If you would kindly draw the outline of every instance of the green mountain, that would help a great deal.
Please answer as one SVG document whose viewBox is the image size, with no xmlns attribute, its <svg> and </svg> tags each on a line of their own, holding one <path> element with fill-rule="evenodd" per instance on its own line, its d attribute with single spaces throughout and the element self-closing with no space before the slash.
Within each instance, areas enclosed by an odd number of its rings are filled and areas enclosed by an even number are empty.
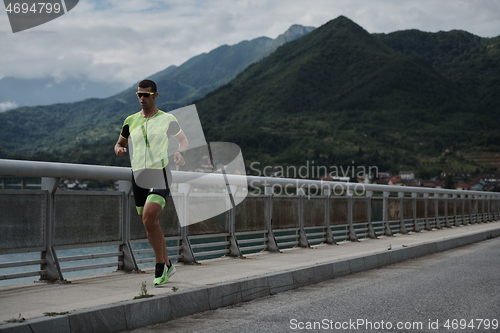
<svg viewBox="0 0 500 333">
<path fill-rule="evenodd" d="M 80 150 L 84 146 L 116 139 L 124 119 L 128 115 L 140 109 L 135 95 L 136 83 L 131 88 L 111 97 L 103 99 L 88 99 L 80 102 L 31 107 L 24 107 L 0 113 L 0 156 L 8 157 L 12 154 L 22 155 L 38 153 L 46 159 L 48 154 L 56 154 L 53 159 L 64 158 L 60 155 L 76 150 Z M 228 82 L 249 65 L 268 55 L 281 45 L 309 33 L 315 28 L 293 25 L 283 34 L 274 39 L 263 37 L 241 42 L 233 46 L 224 45 L 208 53 L 201 54 L 190 59 L 178 67 L 172 66 L 150 77 L 157 82 L 160 96 L 158 105 L 162 110 L 169 111 L 189 103 L 194 99 L 202 97 L 208 92 Z"/>
<path fill-rule="evenodd" d="M 455 30 L 448 32 L 428 33 L 415 30 L 408 30 L 385 34 L 377 35 L 386 45 L 403 54 L 426 61 L 441 74 L 459 86 L 476 106 L 470 110 L 476 116 L 470 130 L 475 130 L 462 145 L 448 145 L 462 150 L 460 156 L 450 163 L 441 161 L 449 159 L 449 156 L 436 159 L 434 163 L 426 163 L 436 170 L 446 168 L 457 170 L 456 161 L 463 165 L 461 158 L 466 158 L 474 162 L 478 168 L 483 167 L 494 169 L 500 165 L 499 153 L 500 149 L 500 132 L 496 130 L 500 116 L 500 64 L 500 36 L 493 38 L 481 38 L 464 31 Z M 468 127 L 469 123 L 462 121 L 460 127 Z M 451 133 L 449 141 L 453 141 Z"/>
<path fill-rule="evenodd" d="M 339 17 L 300 39 L 282 46 L 267 58 L 251 66 L 234 80 L 196 102 L 208 141 L 231 141 L 240 145 L 246 161 L 258 161 L 263 165 L 305 165 L 306 161 L 315 161 L 316 165 L 376 165 L 382 170 L 395 170 L 418 167 L 420 162 L 434 156 L 439 156 L 447 149 L 459 149 L 479 143 L 484 135 L 496 136 L 500 117 L 492 118 L 492 113 L 499 113 L 485 108 L 491 104 L 491 99 L 479 103 L 475 91 L 469 91 L 466 86 L 442 73 L 421 57 L 410 56 L 396 50 L 378 36 L 370 34 L 345 17 Z M 479 77 L 484 74 L 477 68 L 476 73 Z"/>
<path fill-rule="evenodd" d="M 422 175 L 430 176 L 446 167 L 472 171 L 481 166 L 463 158 L 462 151 L 500 151 L 500 110 L 498 96 L 500 77 L 499 38 L 483 38 L 460 31 L 429 33 L 412 30 L 383 34 L 371 34 L 347 18 L 341 16 L 301 37 L 282 45 L 272 53 L 255 62 L 230 81 L 224 81 L 226 68 L 232 68 L 235 74 L 237 66 L 217 53 L 224 51 L 225 46 L 199 58 L 211 59 L 213 67 L 205 67 L 194 58 L 179 67 L 170 67 L 155 77 L 167 98 L 159 107 L 168 110 L 190 103 L 196 104 L 207 140 L 234 142 L 240 146 L 250 172 L 258 173 L 265 166 L 376 166 L 379 171 L 419 170 Z M 68 113 L 68 119 L 51 125 L 66 135 L 68 141 L 63 148 L 51 132 L 29 131 L 29 141 L 14 135 L 15 141 L 4 142 L 5 134 L 26 133 L 26 118 L 10 119 L 11 125 L 2 127 L 6 120 L 0 113 L 0 139 L 4 148 L 23 154 L 45 150 L 29 158 L 59 160 L 68 162 L 123 165 L 129 161 L 114 158 L 110 150 L 115 141 L 123 117 L 138 107 L 132 89 L 110 99 L 84 102 L 76 107 L 82 114 Z M 54 105 L 48 110 L 62 110 L 69 105 Z M 193 73 L 210 70 L 211 76 L 205 73 L 196 78 Z M 189 101 L 222 84 L 204 97 Z M 65 152 L 57 156 L 47 154 L 55 150 Z M 96 116 L 99 120 L 99 127 L 91 123 Z M 246 43 L 240 43 L 241 50 L 248 50 Z M 85 132 L 78 132 L 78 126 L 87 128 Z M 261 56 L 255 51 L 255 60 Z"/>
<path fill-rule="evenodd" d="M 209 92 L 227 83 L 251 64 L 260 60 L 276 50 L 280 46 L 296 39 L 315 29 L 298 25 L 292 25 L 286 32 L 275 39 L 264 37 L 257 38 L 250 41 L 244 41 L 232 46 L 224 45 L 211 51 L 192 58 L 179 67 L 171 66 L 163 71 L 156 74 L 151 77 L 160 87 L 171 82 L 179 82 L 188 93 L 175 100 L 175 104 L 170 101 L 163 103 L 165 109 L 169 109 L 183 106 L 196 99 L 203 97 Z"/>
<path fill-rule="evenodd" d="M 486 117 L 488 122 L 498 120 L 500 116 L 500 61 L 500 36 L 493 38 L 482 38 L 463 31 L 456 30 L 448 32 L 428 33 L 415 30 L 408 30 L 391 33 L 377 35 L 381 41 L 393 49 L 403 54 L 416 58 L 422 59 L 428 63 L 442 75 L 460 87 L 475 106 L 475 112 L 480 113 Z M 473 146 L 489 146 L 488 142 L 500 145 L 498 131 L 489 131 L 490 125 L 486 124 L 485 130 L 480 137 L 480 141 L 473 143 Z"/>
</svg>

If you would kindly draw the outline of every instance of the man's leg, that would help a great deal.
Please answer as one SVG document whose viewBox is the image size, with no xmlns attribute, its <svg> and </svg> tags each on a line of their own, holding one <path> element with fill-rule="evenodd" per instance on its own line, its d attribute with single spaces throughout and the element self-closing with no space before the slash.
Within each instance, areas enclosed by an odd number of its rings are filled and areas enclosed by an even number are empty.
<svg viewBox="0 0 500 333">
<path fill-rule="evenodd" d="M 162 206 L 160 204 L 153 202 L 147 202 L 144 206 L 143 214 L 140 216 L 145 228 L 147 235 L 149 241 L 154 251 L 155 255 L 155 263 L 164 263 L 169 264 L 168 252 L 167 251 L 165 238 L 159 222 L 159 216 L 162 210 Z"/>
</svg>

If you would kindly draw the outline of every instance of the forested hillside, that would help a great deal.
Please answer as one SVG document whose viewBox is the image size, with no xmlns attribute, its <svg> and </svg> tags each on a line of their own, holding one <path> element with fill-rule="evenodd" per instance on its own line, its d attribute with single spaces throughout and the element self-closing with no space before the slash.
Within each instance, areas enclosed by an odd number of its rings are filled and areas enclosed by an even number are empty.
<svg viewBox="0 0 500 333">
<path fill-rule="evenodd" d="M 486 138 L 498 138 L 498 110 L 491 110 L 494 97 L 479 103 L 477 93 L 423 57 L 404 54 L 378 36 L 370 34 L 345 17 L 339 17 L 301 39 L 283 46 L 262 61 L 250 67 L 233 81 L 196 103 L 209 141 L 230 141 L 241 145 L 247 161 L 257 160 L 264 165 L 304 165 L 306 160 L 315 161 L 316 165 L 376 165 L 382 170 L 418 169 L 423 163 L 441 155 L 447 150 L 473 149 Z M 487 62 L 484 74 L 478 67 L 475 75 L 480 79 L 496 67 Z M 475 164 L 462 161 L 463 167 L 476 168 Z"/>
<path fill-rule="evenodd" d="M 272 53 L 251 65 L 232 80 L 214 90 L 227 77 L 223 64 L 236 71 L 238 56 L 230 57 L 230 52 L 223 47 L 203 56 L 213 64 L 211 72 L 204 72 L 199 78 L 193 74 L 207 69 L 195 57 L 179 68 L 171 67 L 153 77 L 159 84 L 161 92 L 158 105 L 164 110 L 171 110 L 185 104 L 211 90 L 205 97 L 195 100 L 207 141 L 221 141 L 234 142 L 240 146 L 246 163 L 258 162 L 262 165 L 298 166 L 310 163 L 326 166 L 356 165 L 377 166 L 380 171 L 418 170 L 422 176 L 429 177 L 446 168 L 476 170 L 484 167 L 465 158 L 471 152 L 480 151 L 487 154 L 500 150 L 500 38 L 482 38 L 463 31 L 428 33 L 415 30 L 400 31 L 389 34 L 371 34 L 347 18 L 341 16 L 299 38 L 282 45 Z M 18 109 L 0 116 L 1 155 L 10 158 L 28 158 L 93 164 L 126 165 L 128 160 L 115 158 L 111 151 L 124 116 L 138 107 L 132 88 L 107 100 L 90 100 L 70 105 L 72 112 L 67 112 L 69 105 L 55 105 L 45 108 Z M 59 115 L 48 124 L 40 122 L 40 115 L 49 117 L 51 113 Z M 242 53 L 249 53 L 253 46 L 239 43 Z M 255 41 L 255 45 L 270 42 L 263 39 Z"/>
</svg>

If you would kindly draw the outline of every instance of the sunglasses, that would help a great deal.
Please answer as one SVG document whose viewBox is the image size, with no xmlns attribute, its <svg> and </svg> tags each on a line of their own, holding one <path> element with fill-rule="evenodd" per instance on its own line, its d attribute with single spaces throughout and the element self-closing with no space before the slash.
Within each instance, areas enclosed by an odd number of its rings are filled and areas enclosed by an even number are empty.
<svg viewBox="0 0 500 333">
<path fill-rule="evenodd" d="M 156 93 L 154 92 L 136 92 L 136 94 L 139 98 L 144 97 L 146 98 L 150 96 L 150 95 L 154 95 Z"/>
</svg>

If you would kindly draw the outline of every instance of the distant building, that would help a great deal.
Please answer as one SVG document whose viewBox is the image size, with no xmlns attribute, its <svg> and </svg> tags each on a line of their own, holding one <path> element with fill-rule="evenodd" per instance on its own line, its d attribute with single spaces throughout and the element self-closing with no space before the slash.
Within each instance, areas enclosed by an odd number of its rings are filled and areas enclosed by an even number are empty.
<svg viewBox="0 0 500 333">
<path fill-rule="evenodd" d="M 386 172 L 379 172 L 378 175 L 380 179 L 384 179 L 384 178 L 386 179 L 390 177 L 390 173 Z"/>
<path fill-rule="evenodd" d="M 404 180 L 403 180 L 401 176 L 397 175 L 390 177 L 389 181 L 388 182 L 389 185 L 400 185 L 398 186 L 406 185 Z"/>
<path fill-rule="evenodd" d="M 422 187 L 433 188 L 443 188 L 445 182 L 443 181 L 436 181 L 432 182 L 429 182 L 423 183 Z"/>
<path fill-rule="evenodd" d="M 463 182 L 459 182 L 454 185 L 455 189 L 460 190 L 470 190 L 471 188 L 471 186 L 470 185 Z"/>
<path fill-rule="evenodd" d="M 487 184 L 483 187 L 484 192 L 485 191 L 496 192 L 499 192 L 500 190 L 500 182 L 491 182 Z"/>
<path fill-rule="evenodd" d="M 453 176 L 455 175 L 455 171 L 452 169 L 443 169 L 441 173 L 441 177 Z"/>
<path fill-rule="evenodd" d="M 436 181 L 435 184 L 435 188 L 444 188 L 445 181 Z"/>
<path fill-rule="evenodd" d="M 479 182 L 471 186 L 471 190 L 478 191 L 483 191 L 483 187 L 485 187 L 480 183 Z"/>
<path fill-rule="evenodd" d="M 410 181 L 415 179 L 415 172 L 413 171 L 401 171 L 400 170 L 399 175 L 401 178 L 401 179 Z"/>
</svg>

